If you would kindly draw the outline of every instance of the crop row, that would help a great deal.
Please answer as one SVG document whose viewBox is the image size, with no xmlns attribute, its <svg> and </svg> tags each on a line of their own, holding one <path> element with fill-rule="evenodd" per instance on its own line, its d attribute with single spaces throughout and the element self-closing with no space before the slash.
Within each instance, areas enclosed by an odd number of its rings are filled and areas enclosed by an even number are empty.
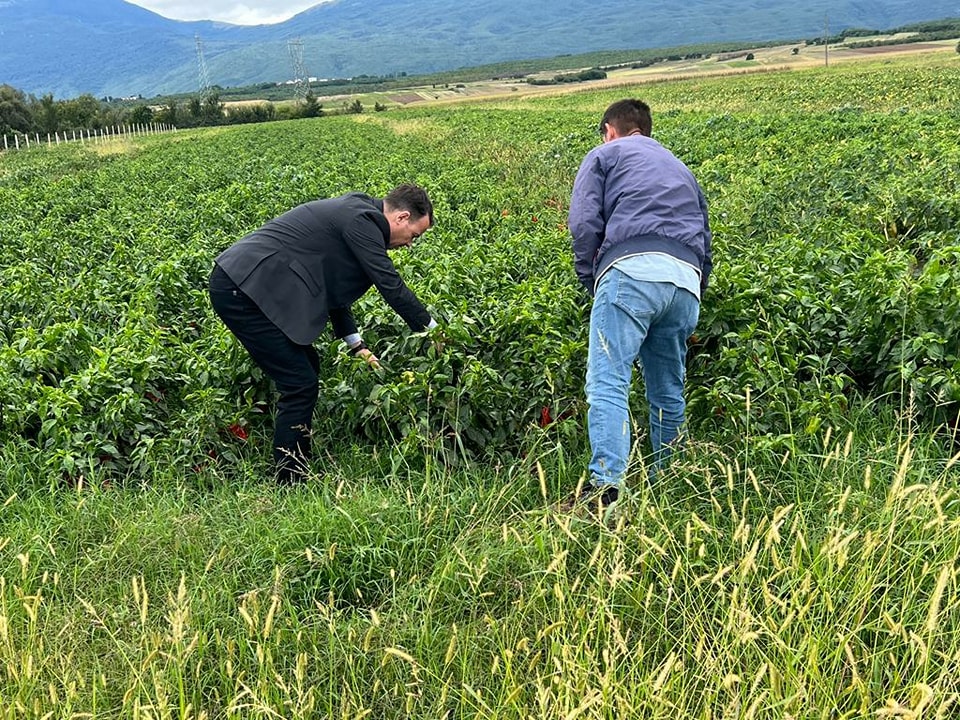
<svg viewBox="0 0 960 720">
<path fill-rule="evenodd" d="M 411 252 L 395 256 L 403 276 L 446 325 L 450 341 L 442 354 L 408 332 L 375 293 L 362 298 L 355 311 L 387 368 L 378 374 L 360 367 L 334 342 L 320 343 L 323 384 L 316 432 L 326 439 L 398 444 L 415 452 L 428 440 L 444 448 L 449 459 L 471 459 L 520 450 L 535 426 L 579 438 L 588 303 L 573 274 L 564 222 L 570 186 L 580 158 L 596 141 L 595 118 L 609 100 L 630 91 L 620 90 L 481 105 L 286 122 L 142 139 L 130 153 L 80 147 L 18 154 L 0 158 L 0 433 L 5 453 L 34 458 L 37 470 L 74 474 L 91 465 L 147 476 L 154 464 L 200 465 L 242 451 L 238 435 L 262 439 L 270 387 L 212 314 L 205 293 L 206 277 L 216 252 L 259 224 L 298 202 L 355 189 L 379 194 L 408 179 L 426 185 L 435 201 L 438 224 Z M 922 417 L 938 423 L 955 417 L 960 398 L 960 235 L 960 119 L 930 88 L 956 87 L 957 63 L 946 68 L 908 66 L 893 110 L 883 83 L 900 76 L 881 67 L 667 83 L 638 89 L 655 109 L 655 135 L 691 166 L 710 200 L 717 268 L 690 357 L 690 413 L 695 432 L 724 439 L 748 429 L 772 438 L 791 436 L 837 418 L 862 398 L 913 404 Z M 809 100 L 809 107 L 775 102 L 776 97 Z"/>
</svg>

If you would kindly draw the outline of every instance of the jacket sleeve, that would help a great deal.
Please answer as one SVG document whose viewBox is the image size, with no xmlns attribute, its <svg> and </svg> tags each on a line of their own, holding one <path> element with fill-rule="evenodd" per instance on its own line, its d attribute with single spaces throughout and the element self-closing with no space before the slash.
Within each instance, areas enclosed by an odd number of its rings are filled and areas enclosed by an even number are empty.
<svg viewBox="0 0 960 720">
<path fill-rule="evenodd" d="M 595 278 L 594 274 L 596 257 L 605 236 L 605 221 L 603 216 L 604 176 L 598 157 L 595 153 L 590 153 L 583 161 L 575 179 L 568 216 L 568 224 L 572 237 L 575 270 L 579 279 L 592 297 L 594 293 Z"/>
<path fill-rule="evenodd" d="M 345 308 L 330 308 L 329 313 L 329 317 L 335 337 L 342 339 L 349 335 L 358 333 L 358 329 L 350 307 Z"/>
<path fill-rule="evenodd" d="M 429 312 L 410 289 L 405 284 L 388 255 L 383 234 L 373 219 L 360 214 L 347 228 L 344 236 L 348 246 L 354 254 L 367 276 L 387 303 L 395 310 L 413 331 L 417 332 L 427 329 L 432 319 Z"/>
<path fill-rule="evenodd" d="M 702 297 L 709 284 L 709 277 L 712 271 L 713 266 L 712 253 L 712 234 L 709 221 L 707 203 L 704 195 L 698 186 L 699 202 L 703 217 L 704 237 L 704 257 L 701 269 L 700 288 Z"/>
</svg>

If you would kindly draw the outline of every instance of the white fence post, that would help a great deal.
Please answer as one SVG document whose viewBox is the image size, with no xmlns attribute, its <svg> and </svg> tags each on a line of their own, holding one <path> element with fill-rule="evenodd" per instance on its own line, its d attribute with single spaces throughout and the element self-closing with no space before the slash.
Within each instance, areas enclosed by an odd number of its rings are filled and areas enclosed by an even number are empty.
<svg viewBox="0 0 960 720">
<path fill-rule="evenodd" d="M 14 132 L 11 139 L 4 133 L 2 151 L 17 150 L 24 148 L 30 148 L 31 144 L 41 147 L 46 143 L 48 148 L 62 143 L 75 142 L 79 139 L 81 145 L 90 142 L 98 144 L 126 136 L 140 137 L 177 131 L 177 127 L 168 123 L 151 122 L 125 125 L 117 125 L 98 128 L 84 128 L 61 131 L 47 132 L 45 142 L 39 131 L 20 133 Z"/>
</svg>

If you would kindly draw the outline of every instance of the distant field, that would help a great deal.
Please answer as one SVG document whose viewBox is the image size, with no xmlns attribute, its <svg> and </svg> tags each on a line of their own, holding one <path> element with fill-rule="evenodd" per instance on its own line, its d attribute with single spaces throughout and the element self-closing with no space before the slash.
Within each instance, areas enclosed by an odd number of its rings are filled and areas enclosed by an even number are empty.
<svg viewBox="0 0 960 720">
<path fill-rule="evenodd" d="M 955 51 L 956 39 L 931 43 L 909 43 L 868 48 L 850 48 L 843 45 L 831 45 L 825 54 L 823 47 L 794 44 L 743 50 L 736 53 L 722 53 L 710 58 L 670 61 L 643 68 L 621 68 L 608 71 L 608 79 L 560 85 L 534 86 L 521 79 L 511 79 L 453 82 L 409 87 L 384 91 L 347 94 L 339 93 L 317 96 L 327 110 L 336 110 L 358 98 L 369 111 L 378 103 L 386 108 L 407 106 L 419 103 L 458 102 L 495 97 L 515 97 L 573 92 L 578 92 L 591 88 L 630 83 L 640 83 L 694 76 L 709 76 L 735 73 L 789 70 L 817 66 L 832 62 L 837 63 L 867 60 L 882 60 L 884 56 L 941 54 L 947 60 Z M 531 74 L 533 78 L 550 78 L 554 75 L 586 69 L 580 66 Z M 262 103 L 267 100 L 227 101 L 226 106 Z M 859 42 L 869 39 L 886 40 L 886 35 L 875 38 L 855 38 Z M 293 100 L 273 101 L 278 105 L 293 104 Z M 755 59 L 748 61 L 743 58 L 752 52 Z M 717 59 L 726 55 L 728 59 Z"/>
<path fill-rule="evenodd" d="M 886 56 L 941 54 L 947 60 L 954 54 L 957 40 L 946 40 L 933 43 L 909 43 L 868 48 L 850 48 L 843 45 L 831 45 L 825 54 L 824 47 L 795 44 L 744 50 L 727 60 L 719 61 L 715 58 L 672 61 L 637 69 L 624 68 L 609 71 L 607 79 L 559 86 L 533 86 L 522 80 L 495 80 L 473 81 L 442 86 L 411 87 L 409 92 L 401 91 L 362 94 L 358 96 L 365 105 L 371 106 L 378 101 L 387 106 L 404 105 L 419 102 L 456 102 L 494 96 L 521 96 L 583 91 L 588 88 L 635 82 L 648 82 L 693 75 L 706 76 L 753 71 L 789 70 L 817 66 L 832 62 L 838 63 L 865 60 L 881 60 Z M 556 70 L 531 76 L 548 78 L 564 72 L 579 71 L 583 67 L 572 67 L 565 70 Z M 335 95 L 320 98 L 321 102 L 337 104 L 352 96 Z M 752 51 L 755 60 L 746 61 L 742 58 Z M 856 38 L 857 42 L 872 39 L 885 40 L 883 36 L 875 38 Z"/>
</svg>

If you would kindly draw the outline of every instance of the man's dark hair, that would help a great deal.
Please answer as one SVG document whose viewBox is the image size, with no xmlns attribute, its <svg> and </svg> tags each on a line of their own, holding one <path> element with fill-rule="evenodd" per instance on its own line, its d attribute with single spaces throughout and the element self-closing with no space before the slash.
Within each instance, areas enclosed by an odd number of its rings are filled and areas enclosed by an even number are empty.
<svg viewBox="0 0 960 720">
<path fill-rule="evenodd" d="M 642 101 L 635 99 L 624 99 L 611 104 L 606 110 L 600 124 L 600 133 L 604 133 L 604 127 L 608 124 L 613 126 L 622 137 L 638 130 L 643 135 L 648 137 L 652 136 L 652 118 L 649 106 Z"/>
<path fill-rule="evenodd" d="M 425 216 L 429 218 L 430 226 L 434 225 L 433 206 L 425 190 L 414 184 L 402 184 L 393 189 L 384 199 L 384 203 L 394 210 L 404 210 L 410 212 L 411 219 L 415 221 Z"/>
</svg>

